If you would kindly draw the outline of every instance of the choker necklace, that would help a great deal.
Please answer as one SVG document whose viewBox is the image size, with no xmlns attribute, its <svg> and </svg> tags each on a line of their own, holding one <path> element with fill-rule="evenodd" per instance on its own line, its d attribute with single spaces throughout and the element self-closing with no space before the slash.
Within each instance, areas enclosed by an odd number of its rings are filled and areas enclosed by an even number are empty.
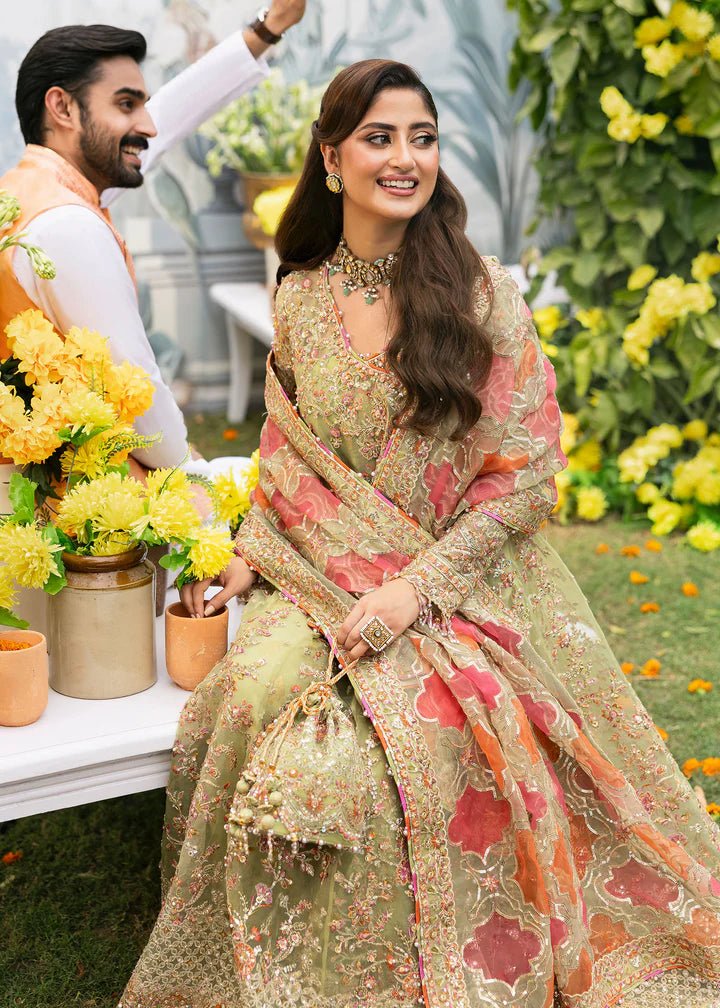
<svg viewBox="0 0 720 1008">
<path fill-rule="evenodd" d="M 365 304 L 372 305 L 377 301 L 380 295 L 378 285 L 390 286 L 393 269 L 397 258 L 397 253 L 391 253 L 386 257 L 370 262 L 360 259 L 352 253 L 343 236 L 328 269 L 330 274 L 343 273 L 347 277 L 342 283 L 343 295 L 348 296 L 355 291 L 363 290 Z"/>
</svg>

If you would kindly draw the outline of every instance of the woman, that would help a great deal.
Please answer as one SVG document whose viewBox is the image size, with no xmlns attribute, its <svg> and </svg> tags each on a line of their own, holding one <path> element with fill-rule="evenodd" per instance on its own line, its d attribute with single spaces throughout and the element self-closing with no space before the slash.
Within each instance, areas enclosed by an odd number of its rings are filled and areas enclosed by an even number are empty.
<svg viewBox="0 0 720 1008">
<path fill-rule="evenodd" d="M 718 831 L 698 803 L 618 667 L 574 580 L 537 531 L 554 505 L 553 475 L 563 467 L 553 378 L 518 290 L 497 260 L 478 257 L 464 234 L 466 207 L 439 165 L 437 114 L 431 96 L 410 67 L 373 59 L 342 70 L 327 89 L 303 173 L 277 237 L 282 279 L 276 298 L 276 339 L 268 368 L 260 482 L 218 597 L 205 605 L 205 582 L 183 589 L 184 604 L 199 618 L 236 593 L 250 592 L 241 629 L 227 656 L 190 698 L 181 719 L 168 794 L 161 914 L 121 1005 L 349 1008 L 521 1006 L 525 1008 L 720 1004 L 720 901 Z"/>
</svg>

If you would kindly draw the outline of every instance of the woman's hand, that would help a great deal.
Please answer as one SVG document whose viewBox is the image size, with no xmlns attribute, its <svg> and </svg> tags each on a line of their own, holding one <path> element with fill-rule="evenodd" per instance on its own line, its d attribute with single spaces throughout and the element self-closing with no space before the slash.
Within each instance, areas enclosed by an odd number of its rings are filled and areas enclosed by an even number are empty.
<svg viewBox="0 0 720 1008">
<path fill-rule="evenodd" d="M 181 600 L 186 610 L 194 617 L 210 616 L 224 605 L 230 598 L 245 593 L 255 582 L 257 575 L 240 556 L 235 556 L 216 580 L 206 579 L 199 581 L 195 581 L 185 585 L 180 589 Z M 219 583 L 224 589 L 216 594 L 209 602 L 205 603 L 205 592 L 210 585 Z"/>
<path fill-rule="evenodd" d="M 396 578 L 363 596 L 352 609 L 337 633 L 337 643 L 348 652 L 348 659 L 354 660 L 367 654 L 371 649 L 360 636 L 360 630 L 374 617 L 380 617 L 396 638 L 417 620 L 419 613 L 419 606 L 416 593 L 412 585 L 403 578 Z"/>
</svg>

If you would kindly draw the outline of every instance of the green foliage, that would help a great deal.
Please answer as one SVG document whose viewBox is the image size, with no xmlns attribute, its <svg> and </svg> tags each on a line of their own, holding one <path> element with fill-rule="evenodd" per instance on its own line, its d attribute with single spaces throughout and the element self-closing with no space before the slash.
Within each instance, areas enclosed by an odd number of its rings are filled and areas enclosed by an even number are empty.
<svg viewBox="0 0 720 1008">
<path fill-rule="evenodd" d="M 642 349 L 628 347 L 627 329 L 639 319 L 647 292 L 627 289 L 631 271 L 647 263 L 656 268 L 659 279 L 673 274 L 689 282 L 697 253 L 714 251 L 720 225 L 720 67 L 702 41 L 690 43 L 680 29 L 682 10 L 676 3 L 669 21 L 661 21 L 668 38 L 661 43 L 679 60 L 672 70 L 663 64 L 659 73 L 649 73 L 647 60 L 658 54 L 642 48 L 635 32 L 646 19 L 667 15 L 671 4 L 637 0 L 507 0 L 517 12 L 519 31 L 512 55 L 511 83 L 529 82 L 530 92 L 524 111 L 543 135 L 537 163 L 540 178 L 539 215 L 550 218 L 562 213 L 574 227 L 566 245 L 550 250 L 539 267 L 542 276 L 554 269 L 577 309 L 603 308 L 604 322 L 591 333 L 574 320 L 558 333 L 555 363 L 563 409 L 578 414 L 583 429 L 616 451 L 656 422 L 683 423 L 699 416 L 713 428 L 719 424 L 720 323 L 708 309 L 693 312 L 688 304 L 667 326 L 645 326 Z M 602 110 L 601 95 L 610 86 L 624 106 L 614 117 Z M 702 7 L 720 16 L 720 3 L 704 3 Z M 690 17 L 700 13 L 700 7 L 690 6 Z M 717 278 L 709 280 L 718 294 Z"/>
</svg>

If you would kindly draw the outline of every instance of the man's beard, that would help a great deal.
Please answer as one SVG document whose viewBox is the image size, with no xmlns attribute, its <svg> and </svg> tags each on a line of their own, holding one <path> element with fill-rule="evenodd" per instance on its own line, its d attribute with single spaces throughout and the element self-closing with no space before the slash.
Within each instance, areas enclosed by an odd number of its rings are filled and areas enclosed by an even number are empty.
<svg viewBox="0 0 720 1008">
<path fill-rule="evenodd" d="M 116 187 L 123 188 L 135 188 L 141 186 L 144 180 L 140 168 L 126 164 L 123 160 L 122 147 L 127 145 L 143 149 L 148 147 L 147 139 L 141 136 L 127 135 L 118 142 L 115 138 L 104 132 L 94 123 L 83 109 L 80 117 L 84 129 L 80 136 L 80 149 L 87 167 L 104 180 L 106 188 Z"/>
</svg>

